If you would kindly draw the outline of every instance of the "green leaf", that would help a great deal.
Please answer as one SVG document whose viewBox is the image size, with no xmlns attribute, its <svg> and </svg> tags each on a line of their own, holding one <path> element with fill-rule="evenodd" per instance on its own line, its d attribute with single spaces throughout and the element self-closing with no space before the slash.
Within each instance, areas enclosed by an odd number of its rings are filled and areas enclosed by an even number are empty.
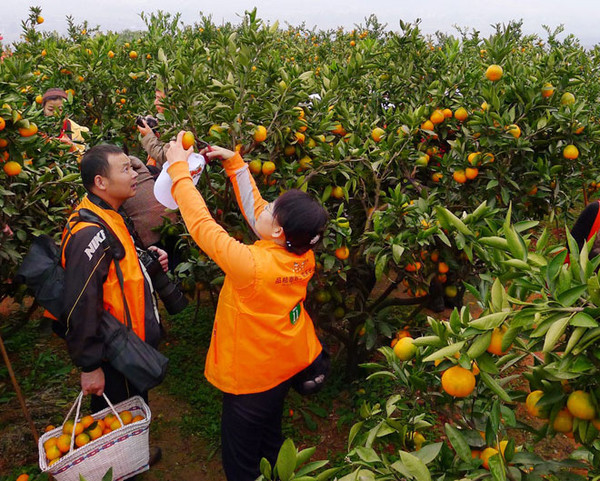
<svg viewBox="0 0 600 481">
<path fill-rule="evenodd" d="M 585 327 L 578 327 L 573 330 L 566 347 L 564 354 L 567 355 L 572 351 L 587 330 Z"/>
<path fill-rule="evenodd" d="M 546 334 L 543 348 L 543 352 L 549 352 L 553 349 L 560 338 L 564 333 L 567 326 L 568 326 L 571 317 L 565 317 L 556 321 L 551 325 Z"/>
<path fill-rule="evenodd" d="M 507 240 L 501 237 L 495 236 L 489 237 L 481 237 L 477 241 L 486 246 L 492 247 L 497 249 L 501 249 L 507 251 L 509 250 L 509 248 Z"/>
<path fill-rule="evenodd" d="M 296 464 L 295 469 L 297 469 L 307 461 L 309 460 L 316 450 L 316 447 L 311 447 L 303 450 L 299 452 L 298 453 L 296 457 Z"/>
<path fill-rule="evenodd" d="M 401 258 L 405 250 L 405 248 L 399 245 L 393 243 L 392 247 L 392 251 L 394 262 L 399 263 L 400 263 Z"/>
<path fill-rule="evenodd" d="M 296 449 L 292 440 L 288 438 L 284 442 L 279 452 L 275 466 L 275 468 L 281 481 L 289 481 L 294 473 L 294 469 L 296 465 Z"/>
<path fill-rule="evenodd" d="M 559 274 L 567 256 L 567 251 L 565 249 L 554 257 L 550 262 L 547 269 L 547 279 L 549 282 L 551 285 Z"/>
<path fill-rule="evenodd" d="M 501 386 L 488 374 L 482 370 L 479 376 L 482 381 L 487 385 L 490 390 L 500 397 L 503 401 L 508 402 L 512 402 L 511 398 Z"/>
<path fill-rule="evenodd" d="M 488 330 L 475 338 L 468 350 L 467 353 L 470 359 L 475 359 L 477 358 L 486 351 L 490 344 L 492 335 L 492 330 Z"/>
<path fill-rule="evenodd" d="M 335 467 L 337 468 L 331 468 L 324 471 L 318 474 L 316 478 L 316 481 L 327 481 L 331 479 L 341 468 L 339 467 Z"/>
<path fill-rule="evenodd" d="M 440 452 L 443 445 L 442 441 L 437 443 L 429 444 L 424 446 L 418 451 L 415 452 L 415 454 L 421 461 L 427 465 L 431 462 L 436 459 Z"/>
<path fill-rule="evenodd" d="M 269 462 L 266 458 L 263 457 L 260 462 L 260 471 L 264 478 L 268 480 L 271 480 L 272 474 L 272 468 Z"/>
<path fill-rule="evenodd" d="M 494 481 L 506 481 L 506 474 L 504 464 L 500 455 L 497 453 L 490 458 L 489 461 L 490 472 Z"/>
<path fill-rule="evenodd" d="M 473 233 L 460 219 L 447 209 L 440 206 L 436 206 L 435 208 L 438 218 L 443 226 L 447 228 L 453 227 L 461 233 L 467 236 L 474 237 Z"/>
<path fill-rule="evenodd" d="M 445 431 L 452 446 L 458 455 L 462 460 L 466 462 L 470 462 L 472 458 L 471 450 L 466 440 L 460 431 L 450 424 L 446 423 L 445 426 Z"/>
<path fill-rule="evenodd" d="M 570 325 L 574 327 L 579 327 L 594 328 L 599 326 L 598 322 L 588 314 L 584 312 L 578 312 L 571 318 Z"/>
<path fill-rule="evenodd" d="M 418 481 L 431 481 L 431 476 L 429 471 L 427 467 L 420 459 L 413 455 L 409 453 L 404 451 L 400 451 L 400 456 L 401 460 L 404 465 L 414 478 Z"/>
<path fill-rule="evenodd" d="M 355 450 L 360 459 L 365 462 L 370 463 L 381 462 L 381 460 L 377 454 L 374 449 L 361 446 L 357 446 Z"/>
<path fill-rule="evenodd" d="M 497 327 L 501 325 L 510 313 L 508 312 L 498 312 L 496 313 L 492 313 L 474 320 L 469 323 L 469 326 L 481 330 L 489 330 Z"/>
<path fill-rule="evenodd" d="M 299 476 L 304 476 L 328 464 L 329 460 L 322 460 L 318 461 L 310 462 L 297 471 L 296 475 L 293 479 L 297 481 Z M 313 477 L 309 479 L 314 479 Z"/>
<path fill-rule="evenodd" d="M 502 284 L 497 277 L 492 286 L 491 293 L 491 297 L 492 307 L 495 312 L 501 311 L 505 307 L 506 301 L 506 293 Z"/>
<path fill-rule="evenodd" d="M 557 297 L 557 301 L 566 307 L 570 307 L 587 291 L 588 287 L 587 285 L 578 285 L 560 293 Z"/>
<path fill-rule="evenodd" d="M 348 451 L 350 450 L 353 441 L 360 430 L 364 422 L 365 421 L 362 421 L 355 423 L 350 430 L 348 437 Z"/>
<path fill-rule="evenodd" d="M 463 340 L 462 342 L 456 343 L 438 350 L 423 359 L 423 362 L 429 362 L 441 359 L 448 357 L 452 357 L 453 355 L 461 350 L 465 343 Z"/>
<path fill-rule="evenodd" d="M 523 240 L 521 236 L 516 232 L 511 225 L 507 230 L 505 227 L 505 236 L 508 243 L 509 250 L 514 257 L 519 260 L 523 261 L 527 261 L 527 249 Z"/>
</svg>

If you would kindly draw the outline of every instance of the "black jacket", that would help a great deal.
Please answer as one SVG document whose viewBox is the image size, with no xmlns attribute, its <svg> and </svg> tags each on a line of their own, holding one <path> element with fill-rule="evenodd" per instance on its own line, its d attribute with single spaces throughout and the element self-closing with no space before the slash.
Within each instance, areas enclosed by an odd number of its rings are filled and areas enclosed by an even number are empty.
<svg viewBox="0 0 600 481">
<path fill-rule="evenodd" d="M 92 225 L 78 231 L 69 238 L 65 250 L 65 297 L 62 321 L 67 326 L 66 339 L 69 353 L 74 363 L 84 371 L 89 372 L 99 368 L 104 358 L 104 340 L 100 335 L 100 326 L 104 309 L 103 298 L 103 285 L 107 277 L 113 257 L 107 242 L 101 242 L 94 250 L 89 247 L 98 244 L 93 240 L 102 237 L 100 226 Z M 161 332 L 155 298 L 147 276 L 144 283 L 145 313 L 145 341 L 154 347 L 158 345 Z M 97 205 L 105 209 L 113 208 L 93 194 L 89 194 L 89 199 Z"/>
</svg>

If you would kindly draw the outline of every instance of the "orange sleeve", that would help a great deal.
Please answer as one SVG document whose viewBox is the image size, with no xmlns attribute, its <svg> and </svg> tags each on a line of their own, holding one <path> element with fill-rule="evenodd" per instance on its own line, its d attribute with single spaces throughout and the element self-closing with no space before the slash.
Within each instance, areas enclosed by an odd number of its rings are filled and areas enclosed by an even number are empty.
<svg viewBox="0 0 600 481">
<path fill-rule="evenodd" d="M 168 167 L 168 172 L 173 181 L 172 194 L 178 205 L 185 224 L 193 239 L 204 252 L 215 261 L 239 290 L 251 286 L 255 279 L 255 261 L 248 246 L 239 242 L 230 236 L 212 217 L 200 193 L 194 185 L 189 171 L 187 162 L 177 162 Z"/>
<path fill-rule="evenodd" d="M 238 152 L 233 157 L 223 162 L 226 173 L 232 183 L 238 204 L 242 213 L 249 225 L 258 237 L 261 238 L 255 228 L 256 220 L 268 202 L 263 199 L 249 170 L 248 166 L 243 160 Z"/>
</svg>

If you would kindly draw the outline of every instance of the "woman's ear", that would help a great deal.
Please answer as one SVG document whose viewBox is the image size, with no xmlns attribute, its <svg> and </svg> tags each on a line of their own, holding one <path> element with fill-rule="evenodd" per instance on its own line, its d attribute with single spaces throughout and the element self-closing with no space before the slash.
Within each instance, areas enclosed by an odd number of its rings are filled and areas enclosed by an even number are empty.
<svg viewBox="0 0 600 481">
<path fill-rule="evenodd" d="M 277 239 L 275 238 L 285 239 L 284 231 L 282 227 L 276 222 L 274 222 L 272 228 L 272 232 L 271 234 L 272 238 Z"/>
</svg>

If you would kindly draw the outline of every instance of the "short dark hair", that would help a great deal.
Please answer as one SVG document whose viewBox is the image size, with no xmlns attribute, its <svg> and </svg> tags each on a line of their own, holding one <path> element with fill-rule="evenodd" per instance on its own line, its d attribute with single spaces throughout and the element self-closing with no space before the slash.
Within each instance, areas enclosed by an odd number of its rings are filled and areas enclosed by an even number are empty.
<svg viewBox="0 0 600 481">
<path fill-rule="evenodd" d="M 84 154 L 81 161 L 81 174 L 83 186 L 89 193 L 94 184 L 94 179 L 96 175 L 107 176 L 109 169 L 108 157 L 112 154 L 122 154 L 123 150 L 118 146 L 107 144 L 101 144 L 93 147 Z"/>
<path fill-rule="evenodd" d="M 328 219 L 327 211 L 313 198 L 308 194 L 300 190 L 293 189 L 286 192 L 276 199 L 274 206 L 273 215 L 284 231 L 287 250 L 297 255 L 301 255 L 313 248 L 322 238 Z"/>
<path fill-rule="evenodd" d="M 62 99 L 67 99 L 68 95 L 63 89 L 59 88 L 50 88 L 43 94 L 42 99 L 42 106 L 44 106 L 48 101 Z"/>
</svg>

